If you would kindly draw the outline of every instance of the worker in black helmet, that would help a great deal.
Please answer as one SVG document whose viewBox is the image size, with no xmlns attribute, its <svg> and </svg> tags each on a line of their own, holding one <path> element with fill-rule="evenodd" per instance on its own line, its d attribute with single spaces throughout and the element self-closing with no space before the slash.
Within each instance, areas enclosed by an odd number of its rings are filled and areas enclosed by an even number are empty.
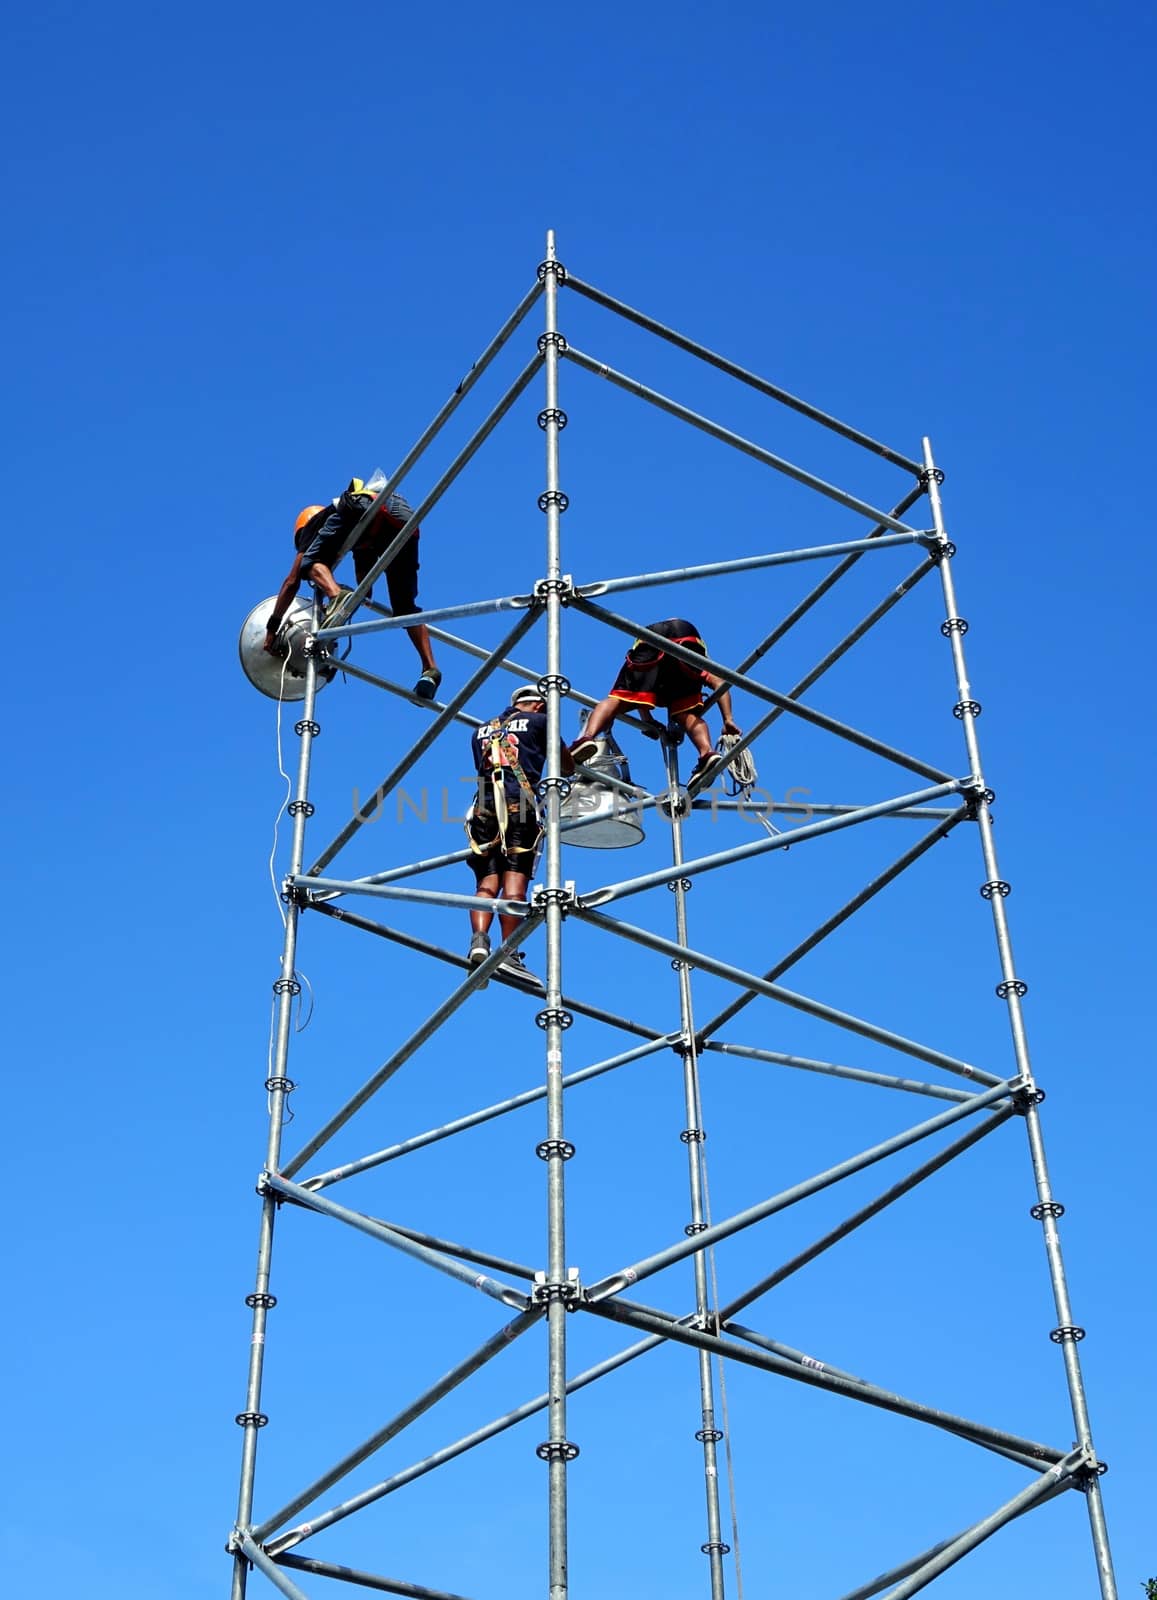
<svg viewBox="0 0 1157 1600">
<path fill-rule="evenodd" d="M 306 506 L 299 515 L 295 526 L 296 559 L 281 587 L 267 626 L 264 648 L 271 653 L 278 653 L 277 635 L 282 621 L 303 580 L 310 582 L 333 604 L 350 591 L 339 584 L 332 571 L 350 534 L 376 500 L 376 513 L 352 551 L 356 578 L 360 584 L 413 513 L 409 503 L 398 492 L 387 492 L 387 481 L 379 469 L 367 480 L 352 478 L 345 491 L 327 506 Z M 391 609 L 395 615 L 408 616 L 421 612 L 417 602 L 419 529 L 415 530 L 385 571 Z M 419 623 L 405 629 L 421 659 L 423 670 L 413 692 L 422 700 L 432 700 L 443 677 L 436 664 L 426 625 Z"/>
<path fill-rule="evenodd" d="M 471 743 L 475 770 L 478 776 L 477 795 L 465 824 L 478 896 L 522 900 L 535 867 L 543 833 L 536 790 L 547 761 L 547 721 L 544 696 L 537 685 L 527 684 L 515 691 L 508 706 L 496 717 L 476 728 Z M 472 936 L 467 958 L 473 967 L 490 956 L 492 912 L 476 909 L 470 913 Z M 524 953 L 520 948 L 505 959 L 496 971 L 530 988 L 542 989 L 541 981 L 526 969 Z M 499 913 L 503 941 L 515 931 L 521 919 L 515 914 Z M 575 764 L 565 746 L 559 745 L 562 774 L 573 774 Z"/>
</svg>

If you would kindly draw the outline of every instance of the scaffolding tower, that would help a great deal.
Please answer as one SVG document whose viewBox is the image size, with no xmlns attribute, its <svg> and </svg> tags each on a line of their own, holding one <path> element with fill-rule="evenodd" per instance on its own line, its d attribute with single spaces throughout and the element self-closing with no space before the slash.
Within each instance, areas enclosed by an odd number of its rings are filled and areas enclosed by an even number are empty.
<svg viewBox="0 0 1157 1600">
<path fill-rule="evenodd" d="M 536 1454 L 545 1463 L 549 1600 L 568 1595 L 568 1472 L 579 1451 L 568 1427 L 568 1397 L 664 1345 L 694 1351 L 705 1514 L 706 1588 L 721 1600 L 736 1553 L 725 1538 L 726 1372 L 733 1363 L 896 1414 L 1014 1462 L 1028 1473 L 1021 1489 L 978 1520 L 848 1592 L 842 1600 L 910 1597 L 1014 1520 L 1058 1497 L 1085 1500 L 1101 1600 L 1116 1596 L 1093 1440 L 1058 1227 L 1064 1209 L 1051 1189 L 1022 1005 L 1027 986 L 1017 972 L 977 730 L 981 707 L 973 697 L 940 490 L 944 479 L 926 438 L 919 458 L 902 454 L 566 271 L 550 234 L 535 282 L 389 479 L 396 489 L 536 306 L 545 314 L 536 349 L 509 388 L 427 493 L 365 581 L 325 617 L 316 605 L 305 650 L 280 970 L 274 986 L 268 1139 L 259 1185 L 260 1223 L 245 1404 L 236 1418 L 243 1437 L 237 1517 L 227 1547 L 232 1559 L 232 1600 L 243 1600 L 254 1569 L 281 1593 L 299 1600 L 310 1574 L 383 1593 L 460 1600 L 446 1590 L 304 1554 L 312 1537 L 535 1415 L 546 1419 Z M 738 1320 L 748 1307 L 976 1146 L 1019 1122 L 1025 1130 L 1056 1323 L 1050 1334 L 1064 1366 L 1074 1443 L 1046 1443 L 918 1401 L 819 1361 Z M 562 844 L 584 821 L 567 813 L 568 781 L 559 770 L 564 698 L 595 704 L 567 680 L 563 622 L 569 613 L 597 621 L 612 638 L 641 639 L 739 689 L 762 709 L 738 748 L 753 746 L 782 717 L 794 718 L 905 771 L 905 791 L 872 805 L 809 804 L 809 820 L 780 831 L 770 821 L 801 809 L 720 794 L 717 767 L 686 781 L 676 732 L 661 741 L 667 781 L 655 792 L 603 775 L 625 809 L 670 830 L 670 865 L 615 881 L 575 882 L 564 873 Z M 505 1307 L 491 1336 L 421 1393 L 400 1393 L 397 1412 L 281 1505 L 256 1507 L 258 1441 L 268 1419 L 261 1408 L 276 1224 L 305 1211 L 344 1225 L 397 1252 Z M 833 543 L 588 582 L 570 577 L 563 556 L 560 373 L 568 362 L 655 406 L 861 519 L 855 536 Z M 980 847 L 981 895 L 990 909 L 1011 1042 L 1010 1070 L 994 1071 L 783 986 L 786 973 L 942 841 L 974 833 Z M 541 882 L 517 903 L 413 886 L 407 880 L 469 859 L 464 849 L 350 879 L 329 875 L 332 863 L 444 731 L 479 725 L 470 703 L 500 670 L 537 680 L 548 710 L 548 756 L 540 790 L 545 838 Z M 690 1221 L 676 1241 L 590 1280 L 570 1263 L 567 1246 L 568 1089 L 667 1050 L 681 1061 Z M 937 1113 L 721 1220 L 711 1219 L 700 1069 L 709 1052 L 935 1098 Z M 452 991 L 350 1098 L 288 1156 L 284 1150 L 301 919 L 307 911 L 456 969 Z M 543 383 L 545 566 L 526 592 L 395 616 L 368 598 L 371 587 L 517 401 L 540 377 Z M 518 988 L 497 969 L 536 929 L 545 932 L 545 987 L 531 1002 L 545 1051 L 541 1084 L 410 1138 L 323 1169 L 316 1159 L 406 1062 L 436 1050 L 441 1028 L 490 981 Z M 360 1174 L 539 1102 L 544 1103 L 545 1253 L 536 1264 L 506 1260 L 487 1239 L 466 1244 L 381 1219 L 333 1198 L 333 1189 Z M 478 663 L 446 701 L 424 706 L 401 687 L 347 660 L 343 672 L 409 702 L 429 718 L 424 730 L 335 837 L 306 865 L 316 697 L 341 641 L 418 623 Z M 565 288 L 907 474 L 908 487 L 885 511 L 568 344 L 558 320 Z M 923 822 L 918 839 L 765 972 L 717 956 L 719 928 L 691 931 L 687 896 L 696 878 L 886 818 Z M 815 683 L 933 573 L 943 602 L 940 629 L 952 661 L 964 775 L 955 775 L 818 709 L 806 696 Z M 736 664 L 699 655 L 610 608 L 617 594 L 806 562 L 820 563 L 825 576 Z M 329 1491 L 524 1335 L 545 1334 L 546 1391 L 409 1467 L 337 1501 Z M 949 1135 L 932 1156 L 741 1292 L 722 1300 L 714 1278 L 715 1246 L 941 1132 Z M 910 545 L 917 565 L 791 689 L 772 688 L 752 670 L 860 561 Z M 568 923 L 648 951 L 659 970 L 676 972 L 667 1027 L 640 1021 L 563 990 Z M 729 1041 L 719 1035 L 756 998 L 767 998 L 936 1070 L 933 1083 Z M 456 952 L 353 911 L 356 900 L 517 913 L 517 930 L 476 968 Z M 740 845 L 695 855 L 687 824 L 702 809 L 743 808 L 763 814 L 767 828 Z M 601 1318 L 637 1336 L 634 1343 L 579 1373 L 567 1361 L 571 1317 Z M 577 1015 L 621 1031 L 630 1046 L 580 1069 L 563 1072 L 567 1031 Z M 680 1316 L 634 1297 L 643 1281 L 679 1263 L 689 1263 L 694 1307 Z M 619 901 L 664 888 L 672 893 L 670 937 L 620 916 Z M 516 620 L 494 650 L 447 632 L 447 623 L 506 613 Z M 732 1002 L 705 1021 L 695 1008 L 698 973 L 735 986 Z M 542 674 L 513 658 L 533 629 L 546 635 Z"/>
</svg>

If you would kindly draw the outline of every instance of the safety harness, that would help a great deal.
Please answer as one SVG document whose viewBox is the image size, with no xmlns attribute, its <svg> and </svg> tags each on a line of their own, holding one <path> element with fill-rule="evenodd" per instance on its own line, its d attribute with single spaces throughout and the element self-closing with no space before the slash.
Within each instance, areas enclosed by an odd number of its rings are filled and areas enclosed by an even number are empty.
<svg viewBox="0 0 1157 1600">
<path fill-rule="evenodd" d="M 491 803 L 498 830 L 493 838 L 479 843 L 470 831 L 471 817 L 466 820 L 466 831 L 471 851 L 479 855 L 486 855 L 501 841 L 503 852 L 509 856 L 535 852 L 542 837 L 541 818 L 536 795 L 518 759 L 518 745 L 503 718 L 496 718 L 478 730 L 486 769 L 483 776 L 491 784 Z M 508 770 L 512 773 L 539 826 L 534 840 L 530 845 L 512 846 L 508 845 L 509 808 L 506 797 L 505 774 Z"/>
</svg>

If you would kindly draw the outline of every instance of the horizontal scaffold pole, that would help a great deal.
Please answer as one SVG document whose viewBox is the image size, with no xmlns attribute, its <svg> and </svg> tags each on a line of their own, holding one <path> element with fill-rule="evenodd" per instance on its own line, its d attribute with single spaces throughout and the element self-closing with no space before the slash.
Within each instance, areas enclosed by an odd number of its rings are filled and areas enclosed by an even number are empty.
<svg viewBox="0 0 1157 1600">
<path fill-rule="evenodd" d="M 486 960 L 473 968 L 453 992 L 299 1151 L 281 1170 L 284 1176 L 293 1177 L 415 1053 L 493 973 L 505 958 L 517 949 L 542 920 L 542 912 L 531 912 Z"/>
<path fill-rule="evenodd" d="M 514 1318 L 405 1407 L 385 1424 L 262 1523 L 252 1533 L 257 1542 L 264 1542 L 298 1512 L 356 1468 L 509 1346 L 519 1336 L 540 1321 L 546 1308 L 533 1307 Z"/>
<path fill-rule="evenodd" d="M 794 828 L 788 832 L 772 835 L 720 852 L 683 862 L 677 870 L 667 867 L 594 889 L 580 896 L 579 904 L 585 908 L 597 907 L 667 883 L 674 878 L 687 877 L 746 860 L 889 815 L 892 811 L 908 809 L 926 802 L 965 791 L 966 780 L 949 780 L 948 782 Z"/>
<path fill-rule="evenodd" d="M 641 311 L 572 275 L 568 275 L 566 287 L 736 379 L 744 384 L 905 470 L 917 475 L 922 471 L 921 464 L 805 401 L 767 379 L 747 369 Z"/>
<path fill-rule="evenodd" d="M 701 970 L 804 1012 L 971 1080 L 996 1086 L 1004 1081 L 982 1069 L 945 1053 L 920 1044 L 870 1022 L 769 982 L 723 961 L 597 911 L 586 909 L 580 905 L 571 911 L 571 915 L 674 960 L 686 962 L 693 970 Z"/>
<path fill-rule="evenodd" d="M 571 346 L 565 353 L 566 358 L 581 368 L 650 403 L 658 409 L 683 421 L 812 490 L 875 522 L 880 522 L 894 532 L 913 533 L 918 531 L 866 502 L 666 396 L 624 373 L 618 371 Z"/>
<path fill-rule="evenodd" d="M 522 617 L 502 642 L 492 651 L 391 771 L 359 810 L 320 855 L 309 870 L 310 877 L 319 874 L 359 830 L 376 816 L 384 799 L 439 736 L 482 685 L 487 681 L 509 649 L 525 635 L 538 619 L 542 607 L 536 601 Z"/>
<path fill-rule="evenodd" d="M 959 808 L 926 834 L 827 919 L 762 976 L 764 981 L 773 983 L 919 859 L 934 845 L 946 837 L 968 814 L 966 808 Z M 738 997 L 702 1027 L 700 1037 L 707 1038 L 732 1019 L 756 997 L 756 991 Z"/>
<path fill-rule="evenodd" d="M 713 577 L 737 574 L 812 560 L 845 556 L 851 553 L 910 546 L 914 543 L 927 543 L 932 536 L 916 532 L 905 534 L 891 534 L 722 561 L 657 572 L 638 574 L 580 584 L 578 593 L 591 598 L 611 593 L 637 590 Z"/>
<path fill-rule="evenodd" d="M 405 1597 L 409 1600 L 465 1600 L 461 1595 L 397 1579 L 372 1574 L 340 1564 L 288 1554 L 278 1556 L 278 1564 L 314 1574 L 339 1580 L 373 1590 Z"/>
<path fill-rule="evenodd" d="M 857 1379 L 848 1379 L 820 1366 L 812 1366 L 699 1329 L 655 1309 L 615 1300 L 580 1303 L 580 1308 L 644 1332 L 660 1333 L 667 1339 L 833 1393 L 934 1426 L 983 1447 L 992 1448 L 1004 1456 L 1012 1452 L 1021 1464 L 1039 1465 L 1041 1461 L 1056 1463 L 1064 1454 L 1052 1447 L 915 1402 Z"/>
<path fill-rule="evenodd" d="M 455 1259 L 420 1243 L 409 1235 L 400 1233 L 373 1218 L 344 1206 L 276 1174 L 266 1173 L 261 1176 L 263 1185 L 274 1192 L 292 1200 L 303 1208 L 344 1223 L 391 1247 L 496 1300 L 511 1309 L 526 1310 L 530 1305 L 529 1297 L 512 1286 L 478 1273 Z"/>
<path fill-rule="evenodd" d="M 547 1408 L 549 1396 L 543 1393 L 375 1485 L 271 1541 L 269 1550 L 281 1560 L 283 1552 L 473 1449 Z M 663 1337 L 652 1335 L 587 1369 L 567 1382 L 567 1395 L 574 1393 L 663 1344 Z"/>
<path fill-rule="evenodd" d="M 944 782 L 951 775 L 857 729 L 765 685 L 701 653 L 694 652 L 639 623 L 620 616 L 576 594 L 571 603 L 574 607 L 628 636 L 655 645 L 667 655 L 694 668 L 721 677 L 724 681 L 809 723 L 935 782 Z"/>
<path fill-rule="evenodd" d="M 325 914 L 333 919 L 406 948 L 441 961 L 468 973 L 474 970 L 466 958 L 431 942 L 365 918 L 345 908 L 318 902 L 307 908 Z M 562 1004 L 575 1013 L 640 1038 L 666 1041 L 668 1034 L 566 994 Z M 541 1001 L 541 992 L 530 991 L 524 984 L 496 970 L 492 980 L 537 1002 Z"/>
<path fill-rule="evenodd" d="M 909 1128 L 763 1201 L 609 1275 L 590 1286 L 586 1300 L 591 1304 L 604 1301 L 667 1267 L 703 1251 L 749 1227 L 922 1140 L 1016 1092 L 1017 1079 L 993 1087 L 919 1125 Z"/>
<path fill-rule="evenodd" d="M 708 1040 L 704 1048 L 721 1054 L 793 1068 L 876 1086 L 913 1093 L 957 1103 L 971 1098 L 967 1091 L 806 1057 L 749 1046 Z"/>
<path fill-rule="evenodd" d="M 414 1151 L 495 1119 L 546 1097 L 546 1085 L 541 1085 L 484 1108 L 457 1118 L 435 1129 L 429 1130 L 356 1160 L 303 1180 L 305 1187 L 317 1190 L 397 1159 Z M 623 1066 L 674 1046 L 680 1036 L 672 1033 L 563 1076 L 563 1089 L 574 1087 Z"/>
<path fill-rule="evenodd" d="M 922 563 L 896 586 L 807 673 L 787 693 L 787 698 L 794 702 L 811 687 L 880 621 L 936 566 L 930 559 Z M 751 745 L 784 714 L 784 707 L 774 707 L 731 747 L 729 754 L 731 760 Z M 688 792 L 693 796 L 703 788 L 703 778 L 688 784 Z"/>
<path fill-rule="evenodd" d="M 967 1131 L 965 1135 L 947 1146 L 787 1261 L 720 1309 L 719 1316 L 725 1322 L 793 1275 L 1007 1122 L 1015 1114 L 1015 1108 L 1009 1104 Z"/>
</svg>

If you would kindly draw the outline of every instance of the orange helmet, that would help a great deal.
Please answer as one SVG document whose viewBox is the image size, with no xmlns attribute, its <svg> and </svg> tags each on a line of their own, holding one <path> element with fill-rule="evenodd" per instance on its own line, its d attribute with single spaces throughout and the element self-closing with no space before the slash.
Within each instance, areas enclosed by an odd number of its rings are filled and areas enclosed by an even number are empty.
<svg viewBox="0 0 1157 1600">
<path fill-rule="evenodd" d="M 306 525 L 310 521 L 320 512 L 327 508 L 320 505 L 310 505 L 301 510 L 295 522 L 295 537 L 300 534 Z"/>
</svg>

